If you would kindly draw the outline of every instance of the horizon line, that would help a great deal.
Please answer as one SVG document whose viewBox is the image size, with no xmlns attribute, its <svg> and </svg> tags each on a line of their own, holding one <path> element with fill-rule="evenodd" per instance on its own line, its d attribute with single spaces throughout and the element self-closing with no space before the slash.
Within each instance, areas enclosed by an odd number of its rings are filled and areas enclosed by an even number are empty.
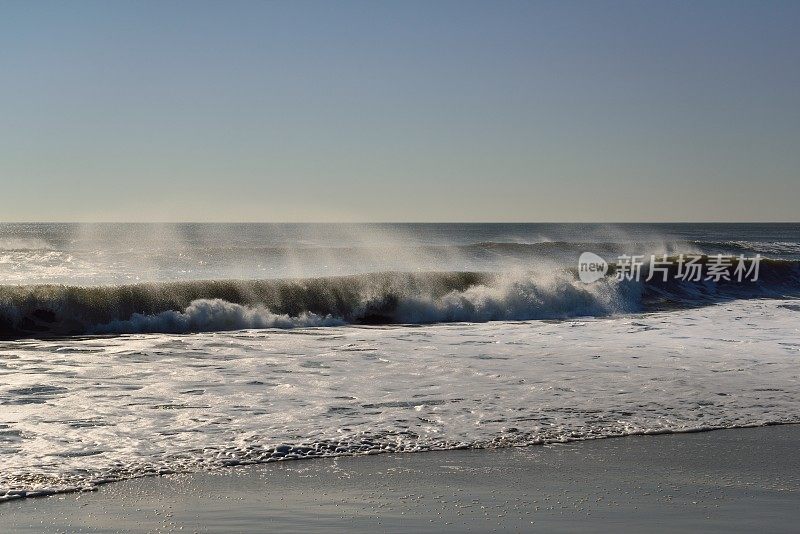
<svg viewBox="0 0 800 534">
<path fill-rule="evenodd" d="M 13 224 L 140 224 L 206 224 L 210 225 L 233 224 L 299 224 L 316 225 L 345 224 L 362 225 L 389 224 L 393 225 L 408 224 L 458 224 L 462 225 L 473 224 L 477 225 L 484 224 L 599 224 L 616 225 L 647 224 L 800 224 L 800 220 L 787 221 L 771 220 L 747 220 L 743 221 L 723 220 L 693 221 L 684 220 L 666 221 L 489 221 L 358 221 L 188 221 L 155 220 L 151 221 L 111 221 L 107 220 L 91 221 L 22 220 L 20 221 L 0 221 L 0 225 Z"/>
</svg>

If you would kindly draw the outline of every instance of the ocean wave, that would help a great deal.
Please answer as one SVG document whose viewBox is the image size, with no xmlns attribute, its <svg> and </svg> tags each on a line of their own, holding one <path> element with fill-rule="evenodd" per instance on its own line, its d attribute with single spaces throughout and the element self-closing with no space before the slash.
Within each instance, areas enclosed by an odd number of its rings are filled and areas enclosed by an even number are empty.
<svg viewBox="0 0 800 534">
<path fill-rule="evenodd" d="M 89 287 L 45 285 L 35 286 L 0 286 L 0 331 L 7 337 L 147 332 L 192 332 L 274 327 L 319 326 L 348 323 L 359 324 L 419 323 L 568 317 L 575 315 L 600 315 L 628 309 L 611 279 L 585 287 L 569 271 L 552 274 L 512 273 L 499 274 L 464 272 L 434 273 L 407 273 L 389 272 L 337 277 L 289 280 L 243 280 L 201 281 Z"/>
<path fill-rule="evenodd" d="M 714 252 L 723 251 L 754 254 L 756 253 L 777 258 L 788 257 L 795 257 L 800 254 L 800 243 L 785 241 L 787 242 L 773 241 L 768 242 L 750 241 L 695 241 L 694 244 L 701 250 L 709 252 Z"/>
<path fill-rule="evenodd" d="M 699 240 L 664 239 L 660 240 L 543 240 L 533 241 L 482 241 L 446 244 L 400 243 L 388 244 L 384 243 L 321 245 L 299 243 L 279 245 L 261 245 L 241 243 L 207 243 L 191 246 L 186 243 L 155 243 L 148 246 L 147 251 L 153 253 L 176 253 L 194 255 L 265 255 L 269 256 L 320 255 L 336 253 L 363 253 L 389 250 L 422 253 L 435 255 L 439 254 L 487 252 L 517 254 L 554 254 L 588 250 L 600 253 L 686 253 L 749 252 L 780 255 L 784 254 L 793 255 L 800 254 L 800 242 L 793 241 Z M 41 239 L 21 238 L 0 238 L 0 250 L 13 251 L 43 251 L 60 250 L 57 246 Z M 137 245 L 110 243 L 101 252 L 112 255 L 141 254 L 142 250 Z M 97 254 L 99 250 L 96 243 L 70 245 L 63 252 Z"/>
<path fill-rule="evenodd" d="M 193 301 L 182 311 L 167 310 L 153 315 L 134 313 L 129 319 L 116 320 L 89 328 L 89 332 L 98 334 L 121 333 L 161 332 L 170 333 L 207 332 L 249 329 L 336 326 L 344 324 L 343 320 L 327 315 L 323 317 L 313 313 L 304 312 L 295 317 L 284 314 L 275 314 L 262 305 L 250 307 L 228 302 L 221 299 L 198 299 Z"/>
<path fill-rule="evenodd" d="M 29 251 L 50 250 L 54 249 L 51 244 L 44 240 L 36 238 L 14 237 L 0 237 L 0 251 Z"/>
<path fill-rule="evenodd" d="M 459 272 L 404 273 L 392 272 L 336 277 L 286 280 L 219 280 L 88 287 L 51 285 L 0 286 L 0 335 L 7 338 L 143 332 L 179 333 L 260 328 L 285 328 L 350 324 L 380 324 L 452 322 L 481 322 L 499 320 L 561 319 L 579 316 L 598 316 L 702 305 L 732 299 L 797 296 L 800 292 L 800 262 L 762 260 L 758 282 L 730 280 L 689 282 L 680 280 L 620 281 L 611 275 L 591 284 L 580 283 L 574 270 L 497 273 Z"/>
</svg>

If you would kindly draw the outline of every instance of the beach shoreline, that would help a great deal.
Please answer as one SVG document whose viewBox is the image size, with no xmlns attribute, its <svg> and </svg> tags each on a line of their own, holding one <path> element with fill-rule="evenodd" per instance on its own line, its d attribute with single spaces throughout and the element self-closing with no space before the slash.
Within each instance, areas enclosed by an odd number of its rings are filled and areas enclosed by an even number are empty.
<svg viewBox="0 0 800 534">
<path fill-rule="evenodd" d="M 66 494 L 7 502 L 0 506 L 0 514 L 7 529 L 19 532 L 53 532 L 172 531 L 237 532 L 272 530 L 287 532 L 351 531 L 356 532 L 433 532 L 542 530 L 547 531 L 675 531 L 688 529 L 710 531 L 742 531 L 764 529 L 773 532 L 790 531 L 800 518 L 796 504 L 800 495 L 800 424 L 619 438 L 517 448 L 444 451 L 279 462 L 210 472 L 142 478 L 104 485 L 95 492 Z"/>
</svg>

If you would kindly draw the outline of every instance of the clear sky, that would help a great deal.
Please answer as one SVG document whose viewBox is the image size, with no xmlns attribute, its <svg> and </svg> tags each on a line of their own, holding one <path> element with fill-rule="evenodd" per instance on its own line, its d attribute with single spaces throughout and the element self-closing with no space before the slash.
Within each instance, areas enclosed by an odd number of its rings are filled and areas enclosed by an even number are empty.
<svg viewBox="0 0 800 534">
<path fill-rule="evenodd" d="M 645 2 L 375 1 L 76 1 L 0 0 L 0 220 L 13 221 L 800 221 L 800 1 Z"/>
</svg>

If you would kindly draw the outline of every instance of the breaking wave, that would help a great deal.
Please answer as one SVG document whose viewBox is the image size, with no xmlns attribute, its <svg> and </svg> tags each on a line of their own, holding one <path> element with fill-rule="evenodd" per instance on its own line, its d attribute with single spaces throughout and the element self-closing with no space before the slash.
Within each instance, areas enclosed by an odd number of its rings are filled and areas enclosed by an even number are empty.
<svg viewBox="0 0 800 534">
<path fill-rule="evenodd" d="M 132 333 L 183 333 L 261 328 L 283 328 L 367 324 L 458 322 L 479 322 L 502 320 L 560 319 L 579 316 L 599 316 L 703 305 L 733 299 L 800 296 L 800 262 L 763 259 L 758 282 L 713 281 L 619 281 L 610 275 L 592 284 L 582 284 L 572 270 L 502 273 L 458 272 L 409 273 L 393 272 L 337 277 L 282 280 L 247 280 L 195 281 L 88 287 L 52 285 L 0 286 L 0 336 L 7 338 Z"/>
</svg>

